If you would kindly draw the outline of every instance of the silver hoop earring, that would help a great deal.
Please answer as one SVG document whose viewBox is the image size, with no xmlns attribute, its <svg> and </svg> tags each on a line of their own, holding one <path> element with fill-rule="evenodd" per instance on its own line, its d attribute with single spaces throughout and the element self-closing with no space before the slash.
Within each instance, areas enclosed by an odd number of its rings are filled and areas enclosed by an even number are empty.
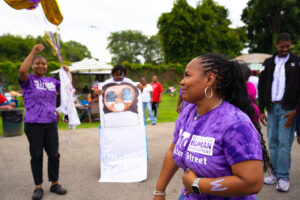
<svg viewBox="0 0 300 200">
<path fill-rule="evenodd" d="M 205 93 L 206 98 L 212 98 L 213 94 L 213 91 L 211 87 L 207 86 L 205 89 L 204 93 Z M 210 90 L 211 93 L 209 97 L 207 94 L 207 89 L 211 89 Z"/>
</svg>

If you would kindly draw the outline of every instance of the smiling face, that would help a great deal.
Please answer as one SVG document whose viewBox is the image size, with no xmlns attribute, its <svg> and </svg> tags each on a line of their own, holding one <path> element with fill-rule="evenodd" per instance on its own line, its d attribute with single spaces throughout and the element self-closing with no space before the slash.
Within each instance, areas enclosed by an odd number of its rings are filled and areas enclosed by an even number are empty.
<svg viewBox="0 0 300 200">
<path fill-rule="evenodd" d="M 38 57 L 34 59 L 32 66 L 33 70 L 35 75 L 40 77 L 44 76 L 44 75 L 47 71 L 47 63 L 45 58 L 41 57 Z"/>
<path fill-rule="evenodd" d="M 206 87 L 209 86 L 213 88 L 215 88 L 211 85 L 214 84 L 215 80 L 215 76 L 212 72 L 205 73 L 201 63 L 201 59 L 197 58 L 195 58 L 188 64 L 185 70 L 185 74 L 183 80 L 180 82 L 182 86 L 182 96 L 183 100 L 188 102 L 191 103 L 195 103 L 202 100 L 205 96 L 204 92 Z M 210 91 L 208 91 L 208 95 L 210 95 Z"/>
<path fill-rule="evenodd" d="M 286 57 L 290 51 L 291 43 L 291 41 L 279 41 L 277 45 L 276 43 L 276 48 L 278 52 L 278 57 Z"/>
</svg>

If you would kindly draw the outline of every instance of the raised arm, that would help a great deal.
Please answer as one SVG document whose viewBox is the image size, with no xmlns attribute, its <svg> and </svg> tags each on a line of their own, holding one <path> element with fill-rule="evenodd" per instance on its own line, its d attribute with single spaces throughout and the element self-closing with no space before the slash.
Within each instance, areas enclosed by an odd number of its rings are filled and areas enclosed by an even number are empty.
<svg viewBox="0 0 300 200">
<path fill-rule="evenodd" d="M 165 156 L 162 168 L 156 185 L 156 196 L 155 194 L 153 200 L 165 200 L 165 191 L 167 186 L 177 170 L 178 170 L 178 166 L 176 164 L 173 159 L 173 152 L 175 145 L 173 142 L 170 146 L 170 147 L 166 153 Z"/>
<path fill-rule="evenodd" d="M 35 55 L 44 49 L 44 46 L 41 44 L 35 44 L 33 48 L 29 54 L 25 59 L 22 64 L 19 70 L 19 72 L 18 77 L 21 82 L 25 82 L 28 78 L 29 77 L 29 73 L 28 72 L 32 64 L 32 61 Z"/>
</svg>

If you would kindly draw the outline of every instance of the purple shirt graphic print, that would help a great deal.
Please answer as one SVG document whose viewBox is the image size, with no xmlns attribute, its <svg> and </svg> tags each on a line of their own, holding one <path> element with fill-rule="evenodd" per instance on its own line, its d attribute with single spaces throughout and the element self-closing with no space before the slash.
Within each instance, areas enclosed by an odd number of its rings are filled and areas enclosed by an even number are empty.
<svg viewBox="0 0 300 200">
<path fill-rule="evenodd" d="M 28 80 L 22 83 L 19 82 L 20 86 L 21 86 L 24 98 L 25 112 L 24 122 L 29 123 L 49 123 L 57 121 L 55 113 L 56 105 L 56 92 L 59 92 L 60 88 L 60 82 L 54 78 L 50 77 L 40 77 L 30 74 Z"/>
<path fill-rule="evenodd" d="M 231 104 L 225 101 L 221 105 L 215 109 L 205 114 L 200 116 L 195 120 L 197 108 L 195 104 L 188 104 L 180 114 L 176 122 L 173 141 L 175 145 L 173 156 L 174 160 L 178 166 L 184 170 L 188 168 L 194 171 L 198 177 L 204 177 L 212 178 L 228 176 L 232 175 L 231 166 L 236 163 L 248 160 L 262 160 L 262 148 L 260 142 L 260 136 L 256 129 L 247 115 Z M 188 195 L 184 195 L 184 189 L 182 187 L 183 199 L 187 200 L 210 199 L 215 199 L 246 200 L 255 199 L 255 195 L 251 195 L 239 197 L 232 197 L 228 198 L 205 194 L 198 195 L 193 193 Z"/>
</svg>

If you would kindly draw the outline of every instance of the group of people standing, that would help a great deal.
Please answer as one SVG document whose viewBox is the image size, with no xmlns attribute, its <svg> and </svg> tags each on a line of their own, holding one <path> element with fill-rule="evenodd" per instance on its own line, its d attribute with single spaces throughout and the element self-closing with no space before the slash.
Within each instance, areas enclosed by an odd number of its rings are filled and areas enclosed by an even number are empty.
<svg viewBox="0 0 300 200">
<path fill-rule="evenodd" d="M 152 78 L 152 83 L 151 81 L 148 85 L 145 77 L 141 77 L 140 80 L 140 84 L 136 85 L 141 91 L 143 107 L 144 115 L 144 120 L 146 123 L 146 119 L 145 110 L 147 110 L 152 125 L 155 125 L 157 120 L 159 104 L 161 102 L 163 89 L 161 84 L 158 80 L 158 78 L 155 74 Z"/>
<path fill-rule="evenodd" d="M 263 68 L 259 75 L 258 110 L 254 104 L 256 93 L 249 93 L 254 87 L 248 84 L 243 75 L 241 66 L 238 62 L 226 59 L 216 54 L 207 54 L 199 56 L 191 60 L 186 67 L 184 77 L 181 81 L 181 101 L 185 101 L 185 109 L 176 109 L 180 113 L 176 122 L 172 140 L 169 148 L 166 153 L 161 171 L 157 181 L 153 200 L 165 200 L 167 185 L 180 167 L 184 172 L 182 179 L 183 186 L 180 198 L 185 200 L 212 199 L 235 199 L 252 200 L 257 199 L 255 194 L 261 190 L 263 184 L 276 184 L 276 190 L 287 192 L 289 188 L 291 157 L 291 147 L 293 142 L 295 129 L 295 119 L 300 110 L 300 57 L 290 53 L 291 39 L 287 33 L 283 33 L 278 36 L 276 45 L 277 53 L 263 63 Z M 31 167 L 36 187 L 33 194 L 33 199 L 41 199 L 43 195 L 43 190 L 41 185 L 43 181 L 42 174 L 43 148 L 48 153 L 48 176 L 52 184 L 50 191 L 60 195 L 66 194 L 67 190 L 58 184 L 60 155 L 58 149 L 57 119 L 55 115 L 56 97 L 61 84 L 56 79 L 45 76 L 47 68 L 47 61 L 43 56 L 34 56 L 42 50 L 43 46 L 39 44 L 34 46 L 32 50 L 21 65 L 18 77 L 19 83 L 23 91 L 25 108 L 25 132 L 30 145 Z M 142 94 L 143 108 L 147 109 L 152 124 L 156 123 L 159 104 L 161 100 L 162 86 L 157 80 L 157 76 L 153 76 L 150 85 L 143 76 L 139 85 Z M 119 82 L 124 80 L 127 72 L 123 66 L 118 65 L 113 68 L 111 81 Z M 259 119 L 267 127 L 269 148 L 268 153 L 259 123 Z M 270 172 L 271 176 L 264 178 L 264 172 Z M 103 91 L 99 90 L 94 93 L 99 96 Z M 33 74 L 28 73 L 31 65 L 33 69 Z M 68 67 L 63 65 L 64 70 L 68 71 Z M 264 114 L 267 109 L 268 115 Z"/>
</svg>

